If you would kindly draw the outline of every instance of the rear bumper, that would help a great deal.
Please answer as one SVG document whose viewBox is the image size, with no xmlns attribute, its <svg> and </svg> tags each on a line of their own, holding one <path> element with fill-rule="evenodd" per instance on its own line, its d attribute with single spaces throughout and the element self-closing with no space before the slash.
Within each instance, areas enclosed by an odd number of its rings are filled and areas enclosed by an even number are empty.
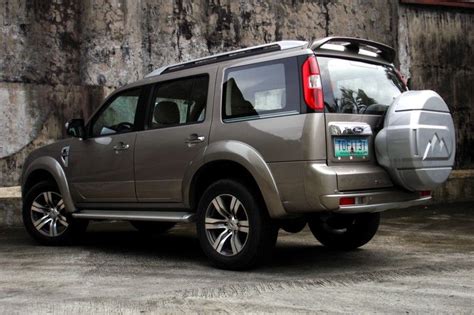
<svg viewBox="0 0 474 315">
<path fill-rule="evenodd" d="M 349 191 L 339 191 L 338 178 L 340 182 L 348 180 L 345 174 L 350 172 L 350 168 L 341 176 L 340 168 L 328 166 L 325 161 L 273 163 L 269 165 L 278 188 L 279 194 L 287 216 L 308 214 L 326 211 L 344 213 L 378 212 L 393 209 L 397 209 L 428 204 L 432 196 L 422 196 L 417 192 L 411 192 L 395 187 L 386 187 L 384 183 L 372 181 L 371 185 L 366 184 L 372 173 L 367 175 L 363 173 L 363 169 L 354 169 L 353 173 L 358 174 L 348 179 L 353 182 L 351 188 L 359 185 L 360 189 Z M 355 197 L 355 204 L 340 206 L 341 197 Z M 364 185 L 361 185 L 355 182 L 358 176 Z"/>
<path fill-rule="evenodd" d="M 306 197 L 311 207 L 311 212 L 324 211 L 329 211 L 341 213 L 349 213 L 378 212 L 393 209 L 405 208 L 418 205 L 423 205 L 429 203 L 431 196 L 422 196 L 417 192 L 410 192 L 394 187 L 377 189 L 377 186 L 374 185 L 373 189 L 366 189 L 348 192 L 339 192 L 337 182 L 337 174 L 333 167 L 318 163 L 310 163 L 306 173 L 305 181 Z M 343 197 L 351 197 L 355 198 L 355 204 L 340 206 L 340 199 Z"/>
<path fill-rule="evenodd" d="M 353 213 L 374 212 L 378 212 L 393 209 L 397 209 L 406 208 L 414 206 L 425 205 L 429 203 L 432 197 L 430 196 L 425 196 L 421 197 L 418 193 L 413 193 L 396 190 L 382 190 L 380 191 L 366 191 L 346 193 L 340 193 L 328 195 L 324 195 L 320 197 L 321 202 L 324 207 L 329 210 L 340 213 Z M 355 198 L 357 204 L 340 206 L 339 203 L 341 197 L 351 197 Z"/>
</svg>

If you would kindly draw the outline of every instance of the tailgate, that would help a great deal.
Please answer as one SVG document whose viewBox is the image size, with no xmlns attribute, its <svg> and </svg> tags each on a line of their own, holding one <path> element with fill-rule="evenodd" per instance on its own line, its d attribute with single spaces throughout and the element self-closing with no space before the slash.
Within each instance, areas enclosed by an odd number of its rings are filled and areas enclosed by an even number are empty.
<svg viewBox="0 0 474 315">
<path fill-rule="evenodd" d="M 337 174 L 338 191 L 352 191 L 392 187 L 393 183 L 389 175 L 377 162 L 375 154 L 374 140 L 377 133 L 383 126 L 384 115 L 392 101 L 404 91 L 404 87 L 390 65 L 371 63 L 334 57 L 319 57 L 317 59 L 320 66 L 325 108 L 327 162 Z"/>
<path fill-rule="evenodd" d="M 327 130 L 326 134 L 327 156 L 328 164 L 337 173 L 338 191 L 352 191 L 392 187 L 393 184 L 388 173 L 381 167 L 377 164 L 374 147 L 374 141 L 375 135 L 373 131 L 382 117 L 373 115 L 358 115 L 336 114 L 326 113 L 326 122 Z"/>
</svg>

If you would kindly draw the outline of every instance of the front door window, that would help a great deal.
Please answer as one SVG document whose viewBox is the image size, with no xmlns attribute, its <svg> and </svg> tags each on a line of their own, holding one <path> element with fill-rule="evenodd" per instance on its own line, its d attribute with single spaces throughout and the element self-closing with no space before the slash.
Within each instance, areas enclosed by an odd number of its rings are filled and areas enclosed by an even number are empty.
<svg viewBox="0 0 474 315">
<path fill-rule="evenodd" d="M 135 130 L 135 120 L 141 89 L 134 89 L 123 92 L 117 95 L 98 115 L 93 121 L 91 130 L 92 134 L 91 136 L 95 137 L 116 134 L 129 132 Z"/>
</svg>

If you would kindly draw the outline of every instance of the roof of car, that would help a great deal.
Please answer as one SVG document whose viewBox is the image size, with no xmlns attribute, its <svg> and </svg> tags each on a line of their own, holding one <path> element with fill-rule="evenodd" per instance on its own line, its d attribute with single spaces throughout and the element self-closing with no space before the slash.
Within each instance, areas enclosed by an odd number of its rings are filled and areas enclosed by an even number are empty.
<svg viewBox="0 0 474 315">
<path fill-rule="evenodd" d="M 297 53 L 311 53 L 312 50 L 317 56 L 326 56 L 360 60 L 368 62 L 390 65 L 393 61 L 395 54 L 395 50 L 391 47 L 384 44 L 363 39 L 347 37 L 338 37 L 334 36 L 318 39 L 310 44 L 306 41 L 296 40 L 287 40 L 274 42 L 231 51 L 217 54 L 180 63 L 164 66 L 155 70 L 147 75 L 142 79 L 126 85 L 119 88 L 109 95 L 109 97 L 119 92 L 129 89 L 148 84 L 153 83 L 162 75 L 192 68 L 254 56 L 268 54 L 284 53 L 294 51 Z"/>
<path fill-rule="evenodd" d="M 308 48 L 308 41 L 288 40 L 284 41 L 281 41 L 264 44 L 217 54 L 180 63 L 164 66 L 155 70 L 147 75 L 146 78 L 155 76 L 171 72 L 213 63 L 229 60 L 252 56 L 270 52 L 301 48 L 302 49 Z"/>
<path fill-rule="evenodd" d="M 290 50 L 291 49 L 311 49 L 317 54 L 329 54 L 338 55 L 341 57 L 350 57 L 385 63 L 392 63 L 395 56 L 395 50 L 391 47 L 378 42 L 363 39 L 348 37 L 332 36 L 318 39 L 310 45 L 307 41 L 295 40 L 287 40 L 274 42 L 226 52 L 212 55 L 180 63 L 164 66 L 157 69 L 145 76 L 145 78 L 149 78 L 172 72 L 220 62 L 273 52 Z"/>
</svg>

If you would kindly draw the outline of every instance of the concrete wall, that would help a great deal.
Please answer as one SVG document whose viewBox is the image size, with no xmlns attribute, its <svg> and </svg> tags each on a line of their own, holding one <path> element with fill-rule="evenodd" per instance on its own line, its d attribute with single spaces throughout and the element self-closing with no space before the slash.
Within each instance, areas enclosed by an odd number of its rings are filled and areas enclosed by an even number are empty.
<svg viewBox="0 0 474 315">
<path fill-rule="evenodd" d="M 333 34 L 369 38 L 395 46 L 401 54 L 400 63 L 405 72 L 411 74 L 414 88 L 433 88 L 441 93 L 453 110 L 458 130 L 458 152 L 457 167 L 473 168 L 472 153 L 471 119 L 474 106 L 471 94 L 473 90 L 472 80 L 473 12 L 468 10 L 426 8 L 400 6 L 397 1 L 385 0 L 255 1 L 222 1 L 86 0 L 82 1 L 64 0 L 1 0 L 0 5 L 0 168 L 0 186 L 17 185 L 23 160 L 33 149 L 64 136 L 63 125 L 68 118 L 89 115 L 103 97 L 114 88 L 141 78 L 153 69 L 162 65 L 191 59 L 222 51 L 283 39 L 302 39 L 309 40 Z"/>
<path fill-rule="evenodd" d="M 469 11 L 450 8 L 443 8 L 416 6 L 402 6 L 399 10 L 399 52 L 401 64 L 401 69 L 411 77 L 411 84 L 413 89 L 433 89 L 441 95 L 450 107 L 457 130 L 457 147 L 456 168 L 474 168 L 474 93 L 474 10 Z"/>
<path fill-rule="evenodd" d="M 88 116 L 105 95 L 104 87 L 97 85 L 89 85 L 81 80 L 81 49 L 82 45 L 81 6 L 79 1 L 25 1 L 1 0 L 0 5 L 0 138 L 0 186 L 17 185 L 23 161 L 32 150 L 64 136 L 64 122 L 74 116 Z"/>
</svg>

